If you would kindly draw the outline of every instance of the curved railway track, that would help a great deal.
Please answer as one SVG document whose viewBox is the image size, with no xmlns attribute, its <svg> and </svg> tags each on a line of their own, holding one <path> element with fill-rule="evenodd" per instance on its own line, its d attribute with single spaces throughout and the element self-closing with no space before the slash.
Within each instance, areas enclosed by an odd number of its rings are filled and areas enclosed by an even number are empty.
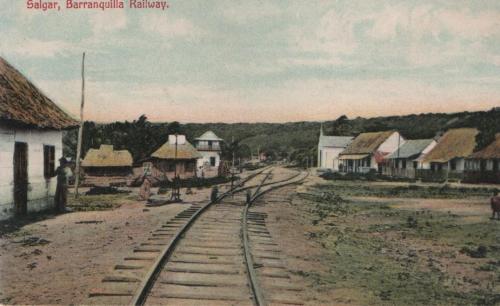
<svg viewBox="0 0 500 306">
<path fill-rule="evenodd" d="M 262 221 L 262 216 L 249 211 L 252 203 L 268 192 L 288 185 L 300 183 L 308 175 L 302 172 L 276 171 L 272 168 L 266 168 L 250 176 L 233 189 L 221 195 L 217 201 L 203 205 L 194 205 L 180 213 L 152 234 L 151 239 L 133 251 L 137 256 L 126 258 L 129 262 L 128 266 L 122 266 L 121 276 L 112 277 L 102 280 L 112 285 L 115 290 L 99 291 L 91 297 L 102 299 L 98 302 L 138 305 L 150 304 L 195 305 L 264 305 L 268 303 L 259 282 L 263 275 L 255 270 L 264 266 L 261 260 L 274 261 L 277 250 Z M 282 279 L 283 273 L 270 271 L 267 277 Z M 278 299 L 270 302 L 298 304 L 297 300 Z M 251 194 L 248 204 L 245 191 Z M 140 263 L 148 262 L 147 268 Z M 282 286 L 286 291 L 292 287 Z"/>
</svg>

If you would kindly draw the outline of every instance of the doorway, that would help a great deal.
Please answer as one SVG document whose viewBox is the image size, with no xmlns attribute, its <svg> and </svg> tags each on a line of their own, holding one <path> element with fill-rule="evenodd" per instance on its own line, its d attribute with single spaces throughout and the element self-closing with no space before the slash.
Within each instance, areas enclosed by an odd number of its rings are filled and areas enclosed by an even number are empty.
<svg viewBox="0 0 500 306">
<path fill-rule="evenodd" d="M 28 185 L 28 143 L 17 142 L 15 143 L 14 158 L 14 197 L 15 211 L 16 215 L 27 215 Z"/>
</svg>

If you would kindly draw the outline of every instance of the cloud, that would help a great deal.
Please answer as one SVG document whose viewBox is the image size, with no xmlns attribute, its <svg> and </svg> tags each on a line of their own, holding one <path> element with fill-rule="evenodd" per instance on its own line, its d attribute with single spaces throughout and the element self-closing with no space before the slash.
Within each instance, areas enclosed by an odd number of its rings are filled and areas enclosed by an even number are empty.
<svg viewBox="0 0 500 306">
<path fill-rule="evenodd" d="M 5 35 L 0 44 L 0 49 L 2 49 L 5 54 L 33 58 L 51 58 L 64 55 L 72 54 L 78 49 L 71 43 L 59 40 L 52 40 L 44 41 L 37 39 L 23 39 L 15 34 L 13 38 L 11 35 Z"/>
<path fill-rule="evenodd" d="M 156 33 L 168 38 L 183 38 L 194 39 L 198 37 L 202 34 L 202 30 L 194 26 L 192 22 L 184 18 L 170 18 L 166 15 L 152 15 L 143 16 L 141 23 L 142 30 L 147 33 Z"/>
<path fill-rule="evenodd" d="M 402 3 L 395 5 L 387 5 L 369 9 L 363 6 L 358 9 L 345 9 L 333 8 L 324 13 L 318 21 L 312 21 L 318 25 L 314 27 L 296 27 L 289 33 L 291 38 L 290 44 L 298 51 L 307 53 L 314 52 L 321 54 L 325 60 L 334 63 L 346 62 L 354 57 L 358 64 L 369 64 L 376 60 L 384 60 L 395 56 L 400 61 L 392 61 L 398 63 L 405 61 L 414 66 L 430 66 L 460 61 L 461 59 L 470 60 L 480 54 L 487 56 L 493 56 L 484 44 L 485 38 L 500 40 L 500 12 L 492 10 L 474 11 L 469 8 L 444 8 L 426 4 L 413 5 L 408 3 Z"/>
<path fill-rule="evenodd" d="M 269 2 L 260 1 L 256 2 L 246 1 L 235 2 L 233 1 L 230 5 L 226 5 L 222 11 L 222 16 L 227 20 L 231 22 L 236 24 L 243 25 L 251 22 L 255 22 L 261 19 L 275 17 L 279 16 L 282 12 L 280 8 Z"/>
<path fill-rule="evenodd" d="M 124 10 L 112 10 L 108 11 L 96 11 L 91 14 L 89 18 L 89 21 L 93 29 L 94 34 L 97 35 L 104 33 L 112 32 L 126 28 L 127 24 L 127 16 Z"/>
</svg>

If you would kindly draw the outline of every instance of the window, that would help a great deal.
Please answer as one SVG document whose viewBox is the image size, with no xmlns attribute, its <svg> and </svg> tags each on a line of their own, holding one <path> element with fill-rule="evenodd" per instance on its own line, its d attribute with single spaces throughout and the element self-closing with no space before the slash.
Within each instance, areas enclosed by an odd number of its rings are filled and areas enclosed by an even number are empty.
<svg viewBox="0 0 500 306">
<path fill-rule="evenodd" d="M 195 163 L 193 162 L 187 162 L 186 165 L 186 172 L 194 172 L 195 168 Z"/>
<path fill-rule="evenodd" d="M 169 163 L 168 163 L 167 167 L 167 171 L 170 172 L 174 172 L 175 170 L 176 164 L 175 162 L 171 162 Z"/>
<path fill-rule="evenodd" d="M 210 164 L 213 168 L 216 164 L 216 158 L 214 157 L 210 157 Z"/>
<path fill-rule="evenodd" d="M 44 145 L 44 177 L 47 179 L 53 177 L 55 174 L 55 146 Z"/>
<path fill-rule="evenodd" d="M 406 169 L 406 161 L 404 158 L 402 161 L 402 169 Z"/>
<path fill-rule="evenodd" d="M 452 171 L 456 170 L 456 160 L 450 160 L 450 167 Z"/>
<path fill-rule="evenodd" d="M 150 162 L 144 162 L 143 165 L 143 171 L 144 175 L 151 175 L 152 163 Z"/>
</svg>

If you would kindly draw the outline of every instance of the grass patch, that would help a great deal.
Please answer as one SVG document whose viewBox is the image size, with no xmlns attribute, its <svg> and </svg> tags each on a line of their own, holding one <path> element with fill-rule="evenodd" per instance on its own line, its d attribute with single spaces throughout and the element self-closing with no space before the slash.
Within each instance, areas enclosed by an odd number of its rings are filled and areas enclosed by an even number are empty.
<svg viewBox="0 0 500 306">
<path fill-rule="evenodd" d="M 404 185 L 403 186 L 385 185 L 375 183 L 356 181 L 357 182 L 347 181 L 335 181 L 328 184 L 315 187 L 323 191 L 334 190 L 339 195 L 345 197 L 359 196 L 372 197 L 401 198 L 457 198 L 480 197 L 488 197 L 492 195 L 496 188 L 474 187 L 452 187 L 448 185 L 438 186 Z"/>
<path fill-rule="evenodd" d="M 497 274 L 500 255 L 500 239 L 498 235 L 498 222 L 486 218 L 472 222 L 466 222 L 466 217 L 449 212 L 439 212 L 428 210 L 411 210 L 389 206 L 387 203 L 376 201 L 347 201 L 342 197 L 360 193 L 353 186 L 338 184 L 346 188 L 335 188 L 335 193 L 331 192 L 331 185 L 325 188 L 316 188 L 313 193 L 301 194 L 304 206 L 317 226 L 317 232 L 310 234 L 312 238 L 317 239 L 325 249 L 329 270 L 323 274 L 311 276 L 310 281 L 340 293 L 337 302 L 348 300 L 355 304 L 398 305 L 496 305 L 500 302 L 500 295 L 494 291 L 494 283 L 499 280 Z M 447 190 L 439 195 L 461 197 L 462 190 Z M 394 187 L 390 186 L 383 190 L 372 188 L 372 194 L 390 194 Z M 414 195 L 415 189 L 406 188 L 406 196 Z M 418 188 L 417 191 L 423 198 L 426 191 Z M 357 187 L 364 190 L 365 185 Z M 343 297 L 341 292 L 347 292 Z"/>
<path fill-rule="evenodd" d="M 76 200 L 74 195 L 68 195 L 68 202 L 67 206 L 75 211 L 97 211 L 112 210 L 120 207 L 121 205 L 135 201 L 135 196 L 127 194 L 106 194 L 102 195 L 80 195 Z"/>
</svg>

